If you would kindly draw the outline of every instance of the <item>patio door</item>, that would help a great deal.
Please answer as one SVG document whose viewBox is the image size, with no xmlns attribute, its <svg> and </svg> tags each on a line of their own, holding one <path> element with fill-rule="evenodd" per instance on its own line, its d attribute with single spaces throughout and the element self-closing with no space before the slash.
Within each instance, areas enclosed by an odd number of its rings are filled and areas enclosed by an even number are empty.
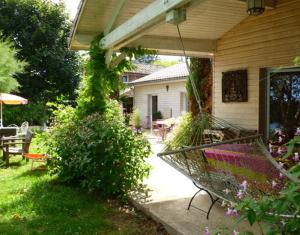
<svg viewBox="0 0 300 235">
<path fill-rule="evenodd" d="M 152 96 L 152 116 L 153 114 L 153 113 L 157 113 L 158 111 L 158 96 Z"/>
<path fill-rule="evenodd" d="M 267 140 L 276 128 L 284 129 L 287 134 L 292 137 L 298 127 L 300 127 L 300 68 L 294 68 L 290 69 L 269 70 L 267 74 L 267 80 L 266 107 L 267 111 L 266 122 L 266 128 Z"/>
<path fill-rule="evenodd" d="M 147 101 L 148 105 L 148 118 L 147 127 L 150 128 L 151 128 L 152 124 L 152 120 L 153 114 L 154 113 L 158 111 L 158 96 L 156 95 L 149 95 L 147 96 L 148 102 Z"/>
</svg>

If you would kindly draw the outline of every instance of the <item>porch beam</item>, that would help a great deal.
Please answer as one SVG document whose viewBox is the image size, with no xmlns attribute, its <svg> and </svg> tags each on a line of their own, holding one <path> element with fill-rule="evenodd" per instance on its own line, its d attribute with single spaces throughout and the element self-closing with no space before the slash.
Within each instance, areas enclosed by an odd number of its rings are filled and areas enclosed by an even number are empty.
<svg viewBox="0 0 300 235">
<path fill-rule="evenodd" d="M 276 7 L 276 0 L 265 0 L 265 4 L 266 8 L 273 9 Z M 246 0 L 237 0 L 239 1 L 246 2 Z"/>
<path fill-rule="evenodd" d="M 121 0 L 117 1 L 117 4 L 113 12 L 111 17 L 104 30 L 104 35 L 107 35 L 113 28 L 123 8 L 125 4 L 125 0 Z"/>
<path fill-rule="evenodd" d="M 175 54 L 183 54 L 182 50 L 182 46 L 179 38 L 175 37 L 148 36 L 144 36 L 128 44 L 127 47 L 136 47 L 140 46 L 150 49 L 157 50 L 161 53 L 172 54 L 172 52 Z M 217 44 L 216 40 L 204 39 L 189 39 L 183 38 L 183 42 L 185 47 L 186 52 L 189 54 L 198 54 L 196 53 L 206 54 L 204 53 L 213 54 L 216 50 L 216 44 Z"/>
<path fill-rule="evenodd" d="M 160 22 L 164 21 L 165 17 L 165 13 L 172 9 L 176 8 L 181 7 L 191 2 L 191 0 L 156 0 L 150 4 L 128 20 L 108 34 L 102 39 L 100 43 L 102 47 L 106 48 L 117 48 L 119 44 L 125 41 L 130 43 L 130 37 L 134 36 L 138 37 L 142 36 L 142 32 L 152 27 Z M 204 0 L 197 0 L 197 2 L 206 1 Z"/>
</svg>

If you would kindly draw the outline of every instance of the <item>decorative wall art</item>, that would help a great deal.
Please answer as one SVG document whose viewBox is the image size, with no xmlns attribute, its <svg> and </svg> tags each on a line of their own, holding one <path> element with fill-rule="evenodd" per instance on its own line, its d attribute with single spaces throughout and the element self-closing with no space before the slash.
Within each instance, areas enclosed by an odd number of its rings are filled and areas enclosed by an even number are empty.
<svg viewBox="0 0 300 235">
<path fill-rule="evenodd" d="M 233 71 L 223 72 L 222 75 L 222 102 L 228 103 L 229 102 L 247 102 L 248 98 L 247 83 L 247 76 L 248 78 L 247 70 L 236 70 L 238 71 Z"/>
</svg>

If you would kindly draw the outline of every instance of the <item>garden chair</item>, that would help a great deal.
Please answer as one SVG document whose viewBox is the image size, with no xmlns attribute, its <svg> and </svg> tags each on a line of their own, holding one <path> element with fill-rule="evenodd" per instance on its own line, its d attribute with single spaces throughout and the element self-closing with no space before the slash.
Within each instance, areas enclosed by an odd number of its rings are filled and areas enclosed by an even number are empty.
<svg viewBox="0 0 300 235">
<path fill-rule="evenodd" d="M 3 146 L 3 155 L 4 159 L 6 162 L 6 166 L 10 165 L 9 164 L 9 159 L 10 155 L 20 155 L 24 158 L 23 159 L 25 158 L 25 154 L 29 152 L 29 148 L 33 137 L 33 134 L 29 129 L 26 134 L 27 135 L 21 136 L 4 137 L 2 138 Z"/>
<path fill-rule="evenodd" d="M 25 135 L 27 132 L 29 128 L 29 123 L 26 121 L 22 123 L 19 129 L 18 134 L 19 135 Z"/>
</svg>

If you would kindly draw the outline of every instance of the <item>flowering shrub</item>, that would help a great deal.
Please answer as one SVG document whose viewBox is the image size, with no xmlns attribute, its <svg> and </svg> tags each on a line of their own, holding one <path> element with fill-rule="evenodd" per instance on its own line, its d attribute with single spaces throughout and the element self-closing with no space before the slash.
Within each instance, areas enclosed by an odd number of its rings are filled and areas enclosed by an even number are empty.
<svg viewBox="0 0 300 235">
<path fill-rule="evenodd" d="M 150 147 L 147 141 L 135 134 L 127 128 L 119 111 L 115 104 L 102 115 L 95 113 L 81 120 L 77 118 L 75 109 L 68 107 L 57 111 L 57 115 L 50 133 L 49 149 L 52 159 L 50 166 L 53 173 L 57 173 L 62 181 L 75 183 L 91 191 L 95 190 L 105 197 L 111 197 L 125 194 L 136 186 L 149 173 L 149 166 L 145 164 L 144 160 L 150 154 Z"/>
</svg>

